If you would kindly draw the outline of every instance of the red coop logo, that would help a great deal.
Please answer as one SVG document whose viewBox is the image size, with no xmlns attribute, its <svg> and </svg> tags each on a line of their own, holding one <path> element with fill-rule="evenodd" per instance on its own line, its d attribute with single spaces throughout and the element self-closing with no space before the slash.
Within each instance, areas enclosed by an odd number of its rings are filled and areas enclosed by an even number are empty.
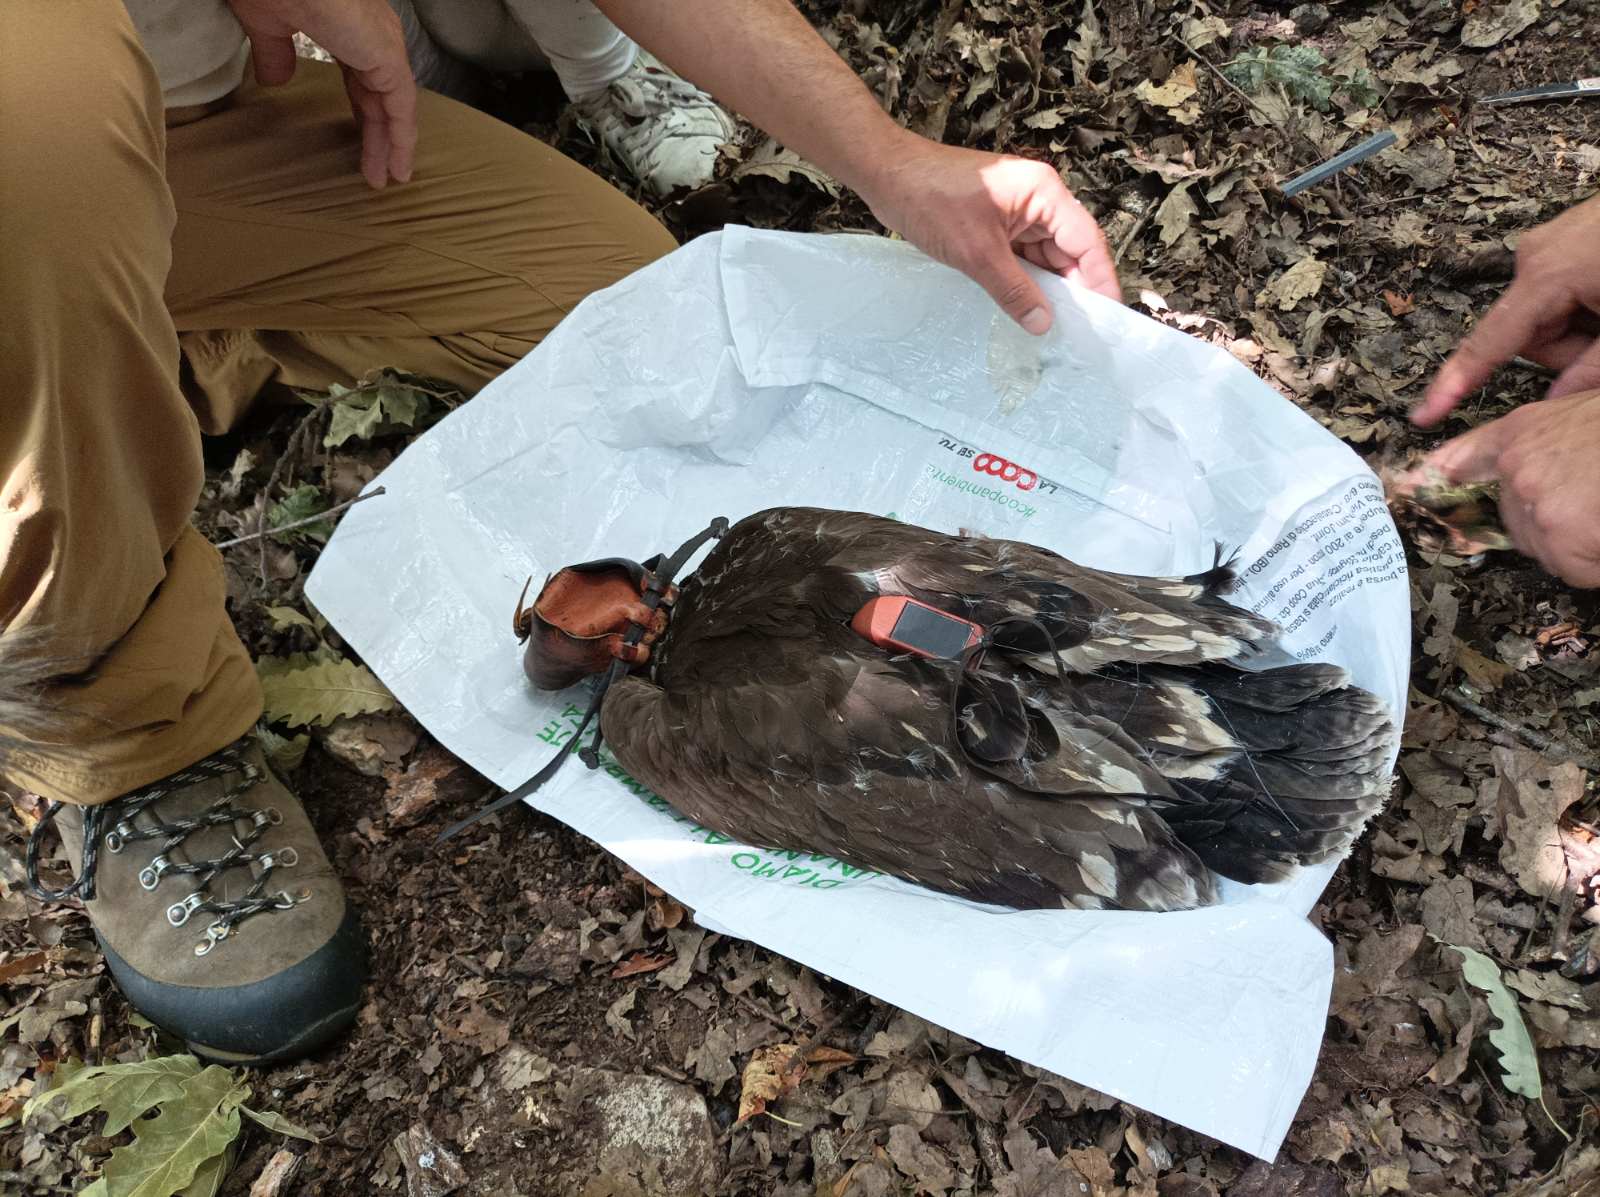
<svg viewBox="0 0 1600 1197">
<path fill-rule="evenodd" d="M 1022 491 L 1031 491 L 1038 483 L 1038 475 L 1032 471 L 991 453 L 983 452 L 973 458 L 973 470 L 998 477 L 1000 480 L 1013 483 Z"/>
</svg>

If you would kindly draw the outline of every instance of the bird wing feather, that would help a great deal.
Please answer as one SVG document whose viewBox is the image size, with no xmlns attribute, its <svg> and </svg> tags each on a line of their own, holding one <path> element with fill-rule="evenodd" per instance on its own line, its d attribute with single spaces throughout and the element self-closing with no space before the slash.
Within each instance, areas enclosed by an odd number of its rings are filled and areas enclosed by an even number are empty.
<svg viewBox="0 0 1600 1197">
<path fill-rule="evenodd" d="M 1063 904 L 1151 909 L 1183 908 L 1214 900 L 1213 881 L 1204 867 L 1139 796 L 1125 802 L 1095 781 L 1055 775 L 1045 763 L 1039 777 L 971 768 L 956 737 L 950 706 L 952 665 L 864 651 L 844 641 L 808 654 L 802 671 L 778 640 L 762 637 L 723 657 L 717 686 L 670 691 L 636 675 L 613 684 L 602 709 L 603 732 L 624 769 L 705 827 L 760 846 L 829 853 L 846 862 L 982 900 L 1022 906 Z M 1062 737 L 1100 735 L 1100 730 L 1067 729 Z"/>
</svg>

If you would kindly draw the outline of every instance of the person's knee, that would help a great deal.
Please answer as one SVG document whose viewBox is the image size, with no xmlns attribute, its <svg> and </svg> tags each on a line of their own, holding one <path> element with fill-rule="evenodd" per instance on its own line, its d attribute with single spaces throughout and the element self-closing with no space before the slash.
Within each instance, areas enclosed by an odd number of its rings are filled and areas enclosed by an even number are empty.
<svg viewBox="0 0 1600 1197">
<path fill-rule="evenodd" d="M 49 282 L 50 276 L 89 277 L 107 257 L 118 262 L 147 248 L 165 260 L 173 222 L 172 203 L 163 175 L 160 85 L 127 20 L 106 20 L 100 4 L 21 4 L 0 15 L 0 43 L 11 49 L 0 77 L 0 146 L 0 216 L 6 229 L 0 250 L 0 291 Z"/>
</svg>

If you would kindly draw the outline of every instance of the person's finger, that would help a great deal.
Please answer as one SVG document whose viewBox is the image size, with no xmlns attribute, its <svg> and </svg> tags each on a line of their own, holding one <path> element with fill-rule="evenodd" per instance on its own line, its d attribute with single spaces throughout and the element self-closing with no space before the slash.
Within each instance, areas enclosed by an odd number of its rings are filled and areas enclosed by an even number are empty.
<svg viewBox="0 0 1600 1197">
<path fill-rule="evenodd" d="M 1042 291 L 1027 274 L 1008 243 L 998 239 L 971 261 L 967 271 L 1008 315 L 1031 334 L 1041 335 L 1049 329 L 1053 321 L 1051 309 Z"/>
<path fill-rule="evenodd" d="M 1056 219 L 1051 223 L 1052 240 L 1061 255 L 1075 265 L 1082 282 L 1091 289 L 1121 303 L 1122 291 L 1109 246 L 1100 227 L 1088 211 L 1063 185 L 1062 196 L 1055 205 Z"/>
<path fill-rule="evenodd" d="M 1410 415 L 1414 423 L 1425 427 L 1441 421 L 1467 394 L 1485 383 L 1496 368 L 1525 349 L 1534 341 L 1537 328 L 1558 315 L 1550 307 L 1553 297 L 1541 293 L 1532 286 L 1515 282 L 1490 309 L 1442 366 L 1425 393 L 1423 401 Z"/>
<path fill-rule="evenodd" d="M 1542 495 L 1535 507 L 1531 508 L 1524 523 L 1529 526 L 1525 533 L 1512 533 L 1513 540 L 1549 572 L 1572 585 L 1587 588 L 1600 585 L 1600 562 L 1597 558 L 1593 512 L 1586 509 L 1583 495 L 1571 485 L 1557 487 Z"/>
<path fill-rule="evenodd" d="M 1528 348 L 1522 356 L 1541 365 L 1558 372 L 1563 371 L 1591 348 L 1597 341 L 1593 334 L 1581 332 L 1570 332 L 1552 341 Z"/>
<path fill-rule="evenodd" d="M 1534 508 L 1526 501 L 1506 488 L 1500 496 L 1498 510 L 1500 521 L 1517 550 L 1536 561 L 1548 572 L 1556 574 L 1555 562 L 1549 558 L 1539 532 Z"/>
<path fill-rule="evenodd" d="M 1043 242 L 1024 242 L 1018 247 L 1018 251 L 1022 257 L 1041 269 L 1057 273 L 1062 273 L 1049 258 L 1047 252 L 1047 246 L 1051 243 Z"/>
<path fill-rule="evenodd" d="M 257 32 L 251 35 L 251 55 L 256 81 L 263 86 L 275 86 L 288 82 L 293 76 L 296 66 L 296 55 L 292 38 L 288 35 L 274 36 Z"/>
<path fill-rule="evenodd" d="M 1504 446 L 1507 431 L 1504 418 L 1490 422 L 1446 442 L 1427 455 L 1426 464 L 1437 470 L 1449 480 L 1457 482 L 1490 481 L 1499 478 L 1499 458 Z"/>
<path fill-rule="evenodd" d="M 1563 368 L 1549 389 L 1547 398 L 1554 399 L 1581 392 L 1600 389 L 1600 340 L 1592 340 L 1589 347 Z"/>
<path fill-rule="evenodd" d="M 380 97 L 368 89 L 359 76 L 352 72 L 346 72 L 347 91 L 361 136 L 361 172 L 371 188 L 382 189 L 389 179 L 390 132 L 389 122 Z"/>
<path fill-rule="evenodd" d="M 414 81 L 408 73 L 393 90 L 383 93 L 383 106 L 388 120 L 390 145 L 388 159 L 388 171 L 391 177 L 400 182 L 409 181 L 412 175 L 418 132 L 416 103 L 417 93 Z"/>
<path fill-rule="evenodd" d="M 1035 243 L 1042 260 L 1040 264 L 1046 268 L 1058 274 L 1064 274 L 1078 266 L 1078 263 L 1052 240 L 1048 240 Z"/>
</svg>

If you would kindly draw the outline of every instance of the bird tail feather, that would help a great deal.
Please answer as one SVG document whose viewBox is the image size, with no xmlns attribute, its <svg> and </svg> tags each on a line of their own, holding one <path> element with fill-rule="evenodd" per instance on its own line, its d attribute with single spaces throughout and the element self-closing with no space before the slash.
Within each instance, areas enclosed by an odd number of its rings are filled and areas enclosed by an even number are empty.
<svg viewBox="0 0 1600 1197">
<path fill-rule="evenodd" d="M 1308 663 L 1251 673 L 1212 667 L 1180 679 L 1205 701 L 1207 712 L 1232 742 L 1232 748 L 1208 753 L 1212 768 L 1196 768 L 1177 754 L 1158 756 L 1153 763 L 1168 777 L 1179 800 L 1160 812 L 1181 838 L 1217 873 L 1245 882 L 1279 881 L 1300 867 L 1323 861 L 1344 850 L 1385 801 L 1396 729 L 1387 707 L 1376 695 L 1351 685 L 1344 670 L 1326 663 Z"/>
</svg>

